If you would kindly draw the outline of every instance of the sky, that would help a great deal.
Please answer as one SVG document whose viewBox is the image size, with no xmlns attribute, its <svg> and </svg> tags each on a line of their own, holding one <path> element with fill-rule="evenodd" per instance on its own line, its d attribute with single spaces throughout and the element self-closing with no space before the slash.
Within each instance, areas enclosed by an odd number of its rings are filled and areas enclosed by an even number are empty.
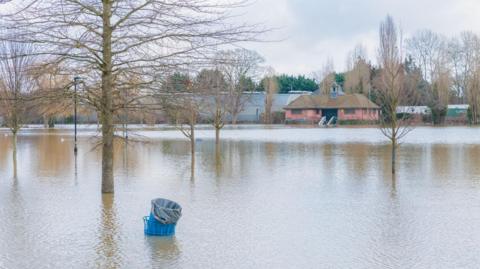
<svg viewBox="0 0 480 269">
<path fill-rule="evenodd" d="M 246 48 L 256 50 L 266 59 L 265 65 L 273 67 L 277 73 L 298 74 L 310 75 L 320 70 L 330 58 L 333 62 L 335 71 L 345 71 L 347 55 L 358 43 L 367 48 L 367 57 L 375 64 L 378 39 L 378 30 L 379 24 L 389 13 L 401 28 L 405 39 L 419 30 L 429 29 L 449 37 L 453 37 L 463 31 L 472 31 L 480 34 L 480 0 L 246 0 L 251 3 L 237 12 L 242 15 L 236 19 L 242 22 L 254 24 L 261 23 L 266 27 L 275 29 L 263 37 L 265 41 L 273 41 L 241 45 Z M 235 0 L 215 0 L 221 2 Z M 0 8 L 6 8 L 5 4 Z"/>
<path fill-rule="evenodd" d="M 429 29 L 448 37 L 453 37 L 463 31 L 472 31 L 480 34 L 480 0 L 257 0 L 243 9 L 243 20 L 248 23 L 262 23 L 268 27 L 278 28 L 267 35 L 266 40 L 280 40 L 276 42 L 265 42 L 245 45 L 244 48 L 253 49 L 260 53 L 266 60 L 265 64 L 273 67 L 277 73 L 302 74 L 308 75 L 321 69 L 329 57 L 334 63 L 335 70 L 341 71 L 345 70 L 347 54 L 358 44 L 362 44 L 367 50 L 368 58 L 375 62 L 379 23 L 389 14 L 393 17 L 396 23 L 401 26 L 404 38 L 408 38 L 418 30 Z"/>
</svg>

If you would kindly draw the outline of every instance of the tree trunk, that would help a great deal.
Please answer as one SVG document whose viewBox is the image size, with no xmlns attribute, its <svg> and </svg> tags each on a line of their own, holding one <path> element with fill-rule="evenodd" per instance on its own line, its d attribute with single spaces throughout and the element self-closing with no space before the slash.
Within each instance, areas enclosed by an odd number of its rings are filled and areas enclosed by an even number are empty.
<svg viewBox="0 0 480 269">
<path fill-rule="evenodd" d="M 191 180 L 194 180 L 195 170 L 195 137 L 194 124 L 191 124 L 190 127 L 190 134 L 191 152 Z"/>
<path fill-rule="evenodd" d="M 44 128 L 48 128 L 49 127 L 49 123 L 48 118 L 46 115 L 43 115 L 43 124 Z"/>
<path fill-rule="evenodd" d="M 220 129 L 221 128 L 215 127 L 215 144 L 216 148 L 219 148 L 220 144 Z"/>
<path fill-rule="evenodd" d="M 113 137 L 114 131 L 111 113 L 103 112 L 102 123 L 102 185 L 102 193 L 114 193 L 113 165 L 113 160 L 114 156 L 113 147 Z"/>
<path fill-rule="evenodd" d="M 55 126 L 55 118 L 53 118 L 49 117 L 48 120 L 48 128 L 54 128 Z"/>
<path fill-rule="evenodd" d="M 216 175 L 217 177 L 220 176 L 221 172 L 222 163 L 221 156 L 221 152 L 220 147 L 216 147 L 215 152 L 215 165 Z"/>
<path fill-rule="evenodd" d="M 236 125 L 237 123 L 238 114 L 236 113 L 232 113 L 232 125 Z"/>
<path fill-rule="evenodd" d="M 190 134 L 191 150 L 191 154 L 193 158 L 195 154 L 195 133 L 194 126 L 192 123 L 190 126 Z"/>
<path fill-rule="evenodd" d="M 264 120 L 264 124 L 271 124 L 271 111 L 272 105 L 269 94 L 266 96 L 265 107 Z"/>
<path fill-rule="evenodd" d="M 16 155 L 17 149 L 17 132 L 15 131 L 13 132 L 12 133 L 12 150 L 14 155 Z"/>
<path fill-rule="evenodd" d="M 101 113 L 102 135 L 102 193 L 114 193 L 113 162 L 114 154 L 113 145 L 114 132 L 113 117 L 113 107 L 112 92 L 113 88 L 112 71 L 112 31 L 110 23 L 111 9 L 112 5 L 110 1 L 103 1 L 103 60 L 104 62 L 102 68 L 102 102 Z"/>
<path fill-rule="evenodd" d="M 395 175 L 396 173 L 396 157 L 397 143 L 395 138 L 393 138 L 392 141 L 392 148 L 391 157 L 392 165 L 391 163 L 392 171 L 392 175 Z"/>
<path fill-rule="evenodd" d="M 17 132 L 15 131 L 11 133 L 13 134 L 12 138 L 12 148 L 13 172 L 13 177 L 16 178 L 17 178 Z"/>
</svg>

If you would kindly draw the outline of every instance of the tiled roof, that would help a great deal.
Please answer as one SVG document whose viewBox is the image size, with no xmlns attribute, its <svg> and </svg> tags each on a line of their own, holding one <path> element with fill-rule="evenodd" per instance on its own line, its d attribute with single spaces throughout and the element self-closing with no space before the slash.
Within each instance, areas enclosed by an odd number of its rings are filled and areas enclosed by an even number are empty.
<svg viewBox="0 0 480 269">
<path fill-rule="evenodd" d="M 350 108 L 364 108 L 377 109 L 380 107 L 368 99 L 368 98 L 361 94 L 347 94 L 341 95 L 335 98 L 325 95 L 305 95 L 301 96 L 287 105 L 284 109 L 309 109 Z"/>
</svg>

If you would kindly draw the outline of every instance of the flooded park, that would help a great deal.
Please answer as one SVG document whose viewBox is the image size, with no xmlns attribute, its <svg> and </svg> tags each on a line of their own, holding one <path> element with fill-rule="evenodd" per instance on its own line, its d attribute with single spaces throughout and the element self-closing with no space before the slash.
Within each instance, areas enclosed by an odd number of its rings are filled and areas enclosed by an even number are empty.
<svg viewBox="0 0 480 269">
<path fill-rule="evenodd" d="M 179 131 L 164 127 L 132 130 L 128 145 L 119 142 L 115 146 L 115 194 L 101 194 L 101 152 L 98 148 L 98 135 L 93 127 L 80 130 L 77 158 L 73 153 L 73 134 L 71 129 L 23 129 L 18 138 L 16 173 L 14 167 L 10 138 L 7 129 L 0 133 L 0 268 L 313 268 L 476 268 L 480 262 L 480 164 L 480 129 L 467 127 L 430 128 L 420 126 L 405 138 L 399 152 L 397 176 L 393 179 L 390 173 L 389 144 L 376 128 L 317 128 L 248 126 L 239 128 L 227 127 L 222 133 L 221 153 L 215 153 L 214 130 L 203 128 L 197 131 L 196 168 L 192 175 L 189 143 Z M 183 214 L 174 237 L 162 238 L 144 236 L 142 218 L 150 212 L 150 200 L 158 197 L 171 199 L 183 205 Z"/>
</svg>

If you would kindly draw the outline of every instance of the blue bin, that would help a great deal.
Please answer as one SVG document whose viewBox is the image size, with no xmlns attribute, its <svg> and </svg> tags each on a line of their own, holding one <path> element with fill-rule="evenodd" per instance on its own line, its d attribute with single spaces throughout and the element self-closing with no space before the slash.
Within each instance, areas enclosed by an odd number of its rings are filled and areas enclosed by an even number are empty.
<svg viewBox="0 0 480 269">
<path fill-rule="evenodd" d="M 146 235 L 163 236 L 171 236 L 175 234 L 175 231 L 176 223 L 170 224 L 163 224 L 159 222 L 159 221 L 155 219 L 152 213 L 150 213 L 150 216 L 145 216 L 144 219 L 144 232 Z"/>
</svg>

